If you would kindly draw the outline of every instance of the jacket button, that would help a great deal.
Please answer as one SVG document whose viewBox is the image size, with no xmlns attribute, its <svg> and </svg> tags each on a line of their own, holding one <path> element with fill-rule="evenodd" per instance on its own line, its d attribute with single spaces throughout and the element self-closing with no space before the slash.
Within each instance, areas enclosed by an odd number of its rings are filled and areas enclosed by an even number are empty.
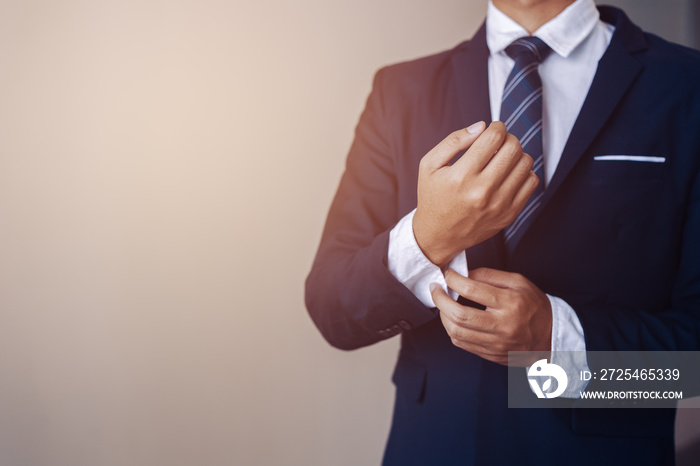
<svg viewBox="0 0 700 466">
<path fill-rule="evenodd" d="M 387 336 L 385 330 L 379 330 L 377 333 L 382 337 L 383 337 Z"/>
<path fill-rule="evenodd" d="M 396 324 L 391 327 L 392 333 L 393 334 L 397 334 L 401 332 L 401 327 L 398 325 Z"/>
<path fill-rule="evenodd" d="M 412 327 L 412 325 L 408 322 L 405 320 L 400 320 L 398 323 L 398 325 L 402 328 L 406 330 L 410 330 Z"/>
</svg>

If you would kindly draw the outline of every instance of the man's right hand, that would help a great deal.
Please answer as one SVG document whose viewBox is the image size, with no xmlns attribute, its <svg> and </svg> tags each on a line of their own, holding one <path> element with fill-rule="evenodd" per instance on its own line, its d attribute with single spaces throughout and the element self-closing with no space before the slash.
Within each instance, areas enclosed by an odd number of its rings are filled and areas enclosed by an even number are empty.
<svg viewBox="0 0 700 466">
<path fill-rule="evenodd" d="M 521 145 L 515 136 L 508 134 L 504 124 L 496 120 L 486 129 L 483 121 L 449 135 L 422 158 L 419 169 L 417 209 L 413 219 L 413 229 L 416 240 L 421 250 L 430 261 L 441 267 L 448 263 L 458 253 L 489 238 L 513 222 L 525 205 L 539 183 L 538 177 L 531 170 L 534 160 L 528 155 L 523 153 Z M 467 149 L 466 153 L 453 164 L 448 164 L 459 152 Z"/>
</svg>

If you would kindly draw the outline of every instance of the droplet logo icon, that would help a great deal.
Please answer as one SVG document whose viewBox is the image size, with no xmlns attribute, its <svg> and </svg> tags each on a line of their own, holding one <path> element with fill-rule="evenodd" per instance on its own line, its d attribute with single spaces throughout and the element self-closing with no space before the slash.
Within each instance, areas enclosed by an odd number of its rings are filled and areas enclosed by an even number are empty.
<svg viewBox="0 0 700 466">
<path fill-rule="evenodd" d="M 565 371 L 559 366 L 555 364 L 547 363 L 547 359 L 540 359 L 528 369 L 528 381 L 534 393 L 540 398 L 555 398 L 559 396 L 565 391 L 568 384 L 568 378 Z M 552 378 L 556 380 L 556 388 L 551 392 L 548 391 L 552 388 Z M 537 380 L 544 379 L 541 386 Z"/>
</svg>

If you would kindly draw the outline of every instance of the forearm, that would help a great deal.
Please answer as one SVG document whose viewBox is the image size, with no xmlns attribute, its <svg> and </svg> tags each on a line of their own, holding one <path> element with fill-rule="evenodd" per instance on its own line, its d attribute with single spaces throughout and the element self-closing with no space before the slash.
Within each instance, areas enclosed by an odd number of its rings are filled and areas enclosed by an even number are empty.
<svg viewBox="0 0 700 466">
<path fill-rule="evenodd" d="M 386 116 L 383 104 L 383 73 L 380 69 L 375 78 L 373 88 L 357 127 L 354 141 L 347 158 L 346 168 L 329 212 L 317 255 L 306 283 L 306 303 L 310 315 L 325 338 L 334 346 L 345 349 L 361 347 L 390 337 L 402 331 L 422 324 L 435 317 L 435 311 L 426 307 L 403 285 L 392 275 L 387 266 L 387 255 L 390 231 L 405 212 L 398 212 L 399 200 L 396 153 L 388 136 L 396 132 L 388 128 L 388 122 L 396 119 Z"/>
<path fill-rule="evenodd" d="M 329 254 L 318 258 L 306 281 L 306 305 L 313 320 L 323 335 L 333 346 L 343 349 L 352 349 L 368 345 L 395 335 L 400 332 L 423 324 L 435 317 L 435 311 L 427 307 L 391 274 L 386 264 L 386 254 L 389 238 L 389 231 L 376 236 L 369 245 L 352 252 Z"/>
</svg>

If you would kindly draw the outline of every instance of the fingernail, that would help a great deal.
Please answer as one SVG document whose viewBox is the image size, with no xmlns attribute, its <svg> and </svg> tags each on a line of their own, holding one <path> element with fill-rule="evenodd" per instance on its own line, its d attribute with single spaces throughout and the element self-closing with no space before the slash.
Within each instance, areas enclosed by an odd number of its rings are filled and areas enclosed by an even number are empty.
<svg viewBox="0 0 700 466">
<path fill-rule="evenodd" d="M 439 286 L 438 284 L 433 282 L 434 283 L 430 283 L 429 288 L 431 293 Z"/>
<path fill-rule="evenodd" d="M 480 121 L 476 123 L 475 123 L 468 127 L 467 126 L 467 131 L 472 134 L 476 133 L 482 129 L 484 127 L 485 123 L 484 121 Z"/>
</svg>

